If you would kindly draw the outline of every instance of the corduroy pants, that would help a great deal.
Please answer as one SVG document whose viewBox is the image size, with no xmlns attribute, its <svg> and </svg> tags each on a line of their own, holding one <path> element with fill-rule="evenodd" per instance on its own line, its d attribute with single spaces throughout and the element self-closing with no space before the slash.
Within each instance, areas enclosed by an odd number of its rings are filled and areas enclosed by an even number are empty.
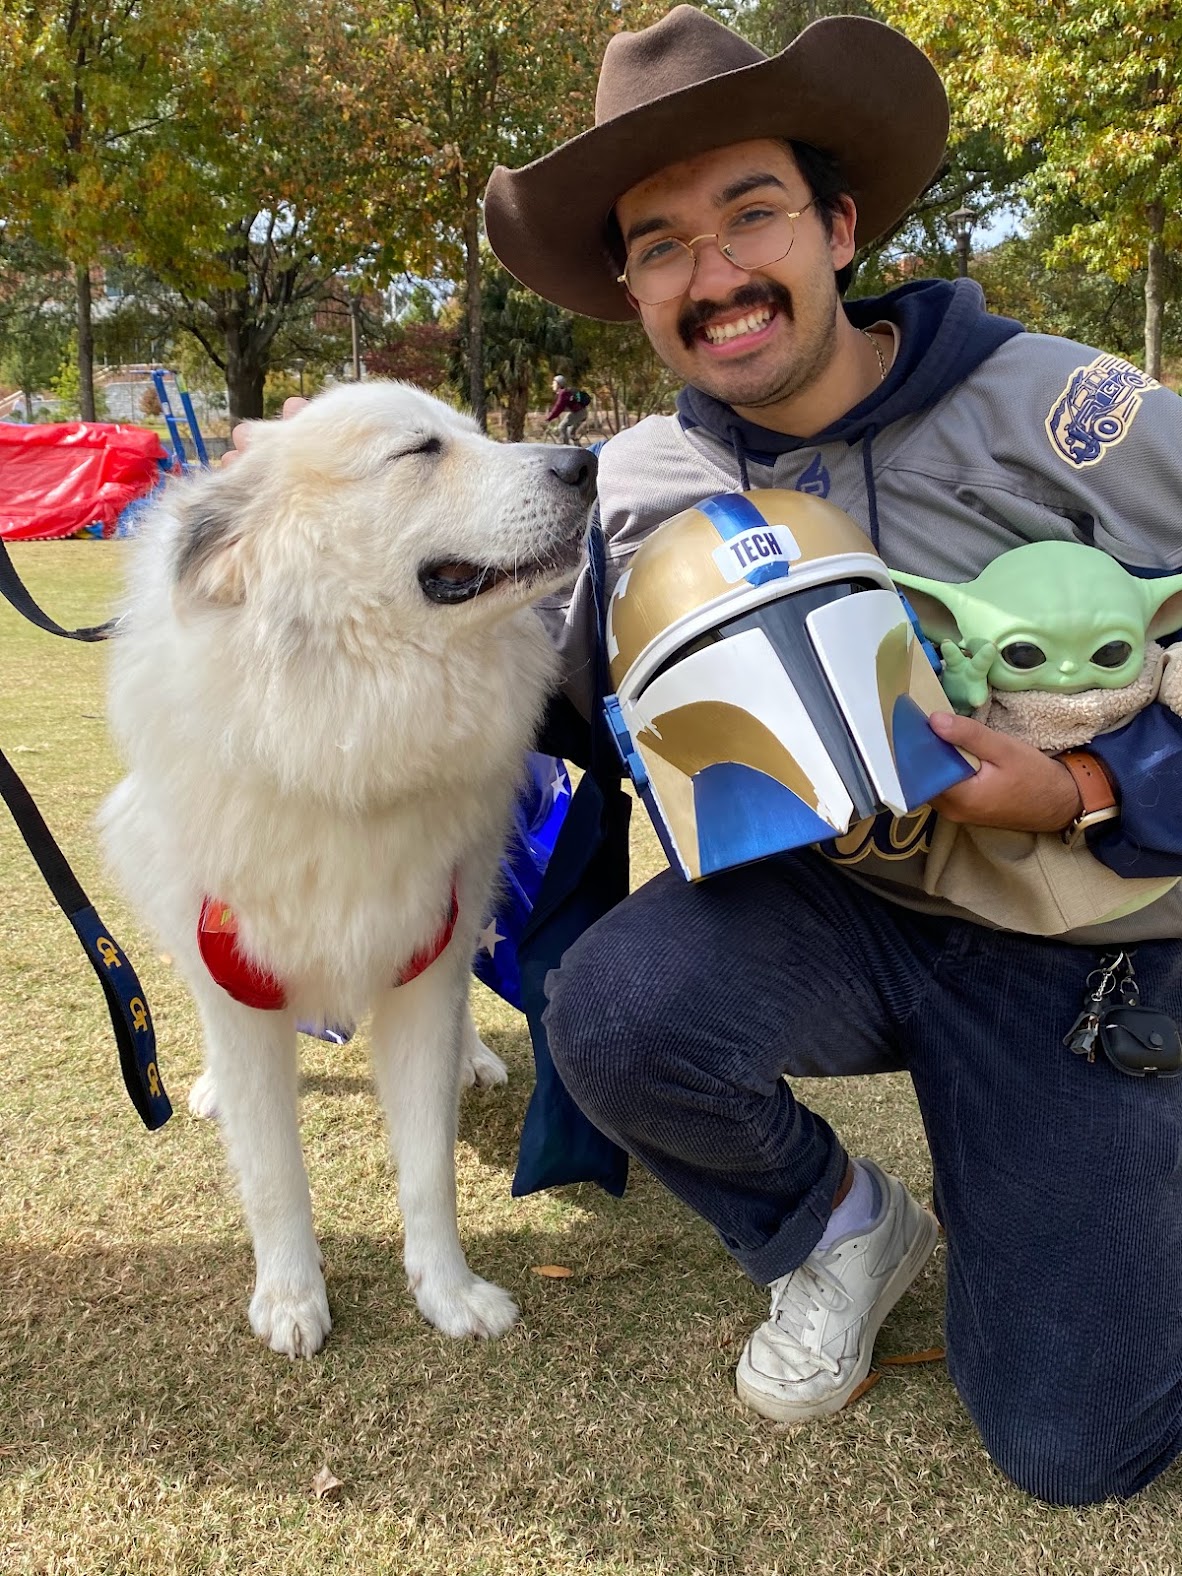
<svg viewBox="0 0 1182 1576">
<path fill-rule="evenodd" d="M 1100 952 L 909 912 L 866 891 L 815 853 L 786 856 L 692 886 L 668 871 L 629 898 L 580 938 L 548 980 L 547 1030 L 555 1063 L 581 1109 L 717 1230 L 726 1248 L 755 1280 L 766 1284 L 802 1263 L 820 1237 L 847 1160 L 839 1139 L 822 1119 L 797 1102 L 784 1078 L 907 1070 L 913 1079 L 931 1151 L 936 1208 L 948 1236 L 946 1338 L 949 1372 L 993 1459 L 1020 1487 L 1051 1503 L 1084 1504 L 1137 1492 L 1182 1451 L 1182 1079 L 1137 1080 L 1098 1059 L 1090 1064 L 1062 1046 Z M 1133 954 L 1143 1002 L 1182 1018 L 1182 942 L 1141 943 Z"/>
</svg>

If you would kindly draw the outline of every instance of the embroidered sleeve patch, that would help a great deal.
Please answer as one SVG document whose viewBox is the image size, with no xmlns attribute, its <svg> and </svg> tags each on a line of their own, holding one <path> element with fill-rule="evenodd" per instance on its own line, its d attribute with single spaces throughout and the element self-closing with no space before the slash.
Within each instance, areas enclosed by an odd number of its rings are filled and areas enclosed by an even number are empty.
<svg viewBox="0 0 1182 1576">
<path fill-rule="evenodd" d="M 1141 394 L 1161 387 L 1158 382 L 1124 360 L 1109 354 L 1100 354 L 1090 363 L 1074 370 L 1047 417 L 1044 425 L 1054 451 L 1067 463 L 1078 469 L 1097 463 L 1109 449 L 1124 441 L 1142 401 Z"/>
</svg>

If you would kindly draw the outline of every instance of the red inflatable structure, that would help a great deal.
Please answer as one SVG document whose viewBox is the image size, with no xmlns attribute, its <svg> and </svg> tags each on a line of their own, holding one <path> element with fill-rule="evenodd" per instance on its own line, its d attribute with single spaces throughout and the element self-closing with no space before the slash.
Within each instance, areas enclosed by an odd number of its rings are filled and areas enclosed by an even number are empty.
<svg viewBox="0 0 1182 1576">
<path fill-rule="evenodd" d="M 118 516 L 130 502 L 151 490 L 161 478 L 168 456 L 158 436 L 150 430 L 117 424 L 81 422 L 24 426 L 0 421 L 0 537 L 6 540 L 61 538 L 97 525 L 104 536 L 113 533 Z"/>
</svg>

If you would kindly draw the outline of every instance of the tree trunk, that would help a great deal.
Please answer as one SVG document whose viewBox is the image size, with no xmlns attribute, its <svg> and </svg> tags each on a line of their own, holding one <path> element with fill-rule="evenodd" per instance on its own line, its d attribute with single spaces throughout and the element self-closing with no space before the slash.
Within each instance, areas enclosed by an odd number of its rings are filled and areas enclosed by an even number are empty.
<svg viewBox="0 0 1182 1576">
<path fill-rule="evenodd" d="M 516 386 L 510 391 L 506 404 L 506 437 L 509 442 L 518 443 L 524 440 L 526 418 L 529 400 L 529 384 Z"/>
<path fill-rule="evenodd" d="M 1155 379 L 1160 379 L 1163 317 L 1163 284 L 1165 253 L 1162 239 L 1164 227 L 1164 205 L 1158 201 L 1148 205 L 1147 212 L 1150 234 L 1148 248 L 1145 287 L 1145 371 Z"/>
<path fill-rule="evenodd" d="M 82 264 L 75 267 L 77 340 L 77 363 L 79 375 L 80 416 L 83 421 L 93 422 L 97 419 L 94 384 L 94 349 L 92 315 L 92 296 L 89 264 Z"/>
<path fill-rule="evenodd" d="M 467 311 L 469 374 L 469 403 L 472 414 L 483 431 L 487 429 L 487 420 L 484 385 L 484 362 L 480 259 L 479 250 L 479 216 L 474 196 L 464 218 L 465 278 L 467 301 Z"/>
<path fill-rule="evenodd" d="M 264 395 L 265 371 L 241 361 L 233 368 L 227 368 L 226 381 L 229 400 L 229 413 L 231 425 L 244 420 L 262 419 L 264 412 Z"/>
<path fill-rule="evenodd" d="M 266 368 L 260 366 L 250 352 L 248 337 L 239 324 L 235 323 L 225 327 L 226 359 L 226 382 L 231 426 L 240 421 L 262 418 L 264 413 L 264 388 Z"/>
</svg>

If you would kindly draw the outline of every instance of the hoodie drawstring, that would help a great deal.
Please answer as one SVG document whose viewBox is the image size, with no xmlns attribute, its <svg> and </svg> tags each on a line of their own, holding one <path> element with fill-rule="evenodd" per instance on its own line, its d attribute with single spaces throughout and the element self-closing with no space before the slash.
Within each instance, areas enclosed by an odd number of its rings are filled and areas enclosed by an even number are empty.
<svg viewBox="0 0 1182 1576">
<path fill-rule="evenodd" d="M 873 462 L 873 441 L 878 429 L 873 425 L 868 425 L 861 437 L 861 448 L 871 541 L 876 551 L 880 548 L 880 532 Z M 728 424 L 726 431 L 732 447 L 739 478 L 740 490 L 746 492 L 750 490 L 750 485 L 746 447 L 741 430 L 736 424 Z"/>
<path fill-rule="evenodd" d="M 745 492 L 750 490 L 750 486 L 747 463 L 746 450 L 740 429 L 735 425 L 728 425 L 727 430 L 731 443 L 739 475 L 740 489 Z"/>
</svg>

